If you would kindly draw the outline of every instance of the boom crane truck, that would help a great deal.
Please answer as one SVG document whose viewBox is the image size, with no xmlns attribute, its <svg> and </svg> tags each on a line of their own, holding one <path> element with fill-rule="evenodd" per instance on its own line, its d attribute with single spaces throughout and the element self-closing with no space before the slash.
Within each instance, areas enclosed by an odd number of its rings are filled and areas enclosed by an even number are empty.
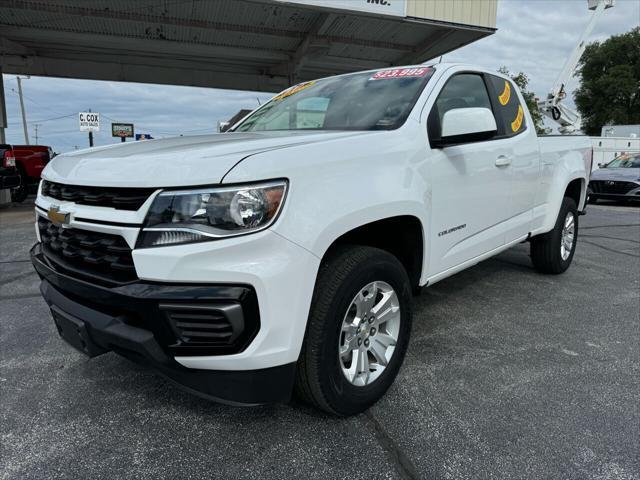
<svg viewBox="0 0 640 480">
<path fill-rule="evenodd" d="M 548 117 L 557 122 L 560 126 L 558 130 L 562 134 L 570 134 L 580 130 L 581 124 L 581 118 L 579 114 L 564 104 L 563 101 L 566 97 L 566 85 L 572 77 L 583 53 L 586 47 L 586 42 L 591 34 L 596 23 L 605 10 L 615 5 L 615 0 L 588 0 L 588 8 L 594 12 L 590 20 L 582 34 L 578 43 L 567 60 L 561 72 L 547 96 L 545 100 L 540 100 L 538 103 L 540 110 Z"/>
</svg>

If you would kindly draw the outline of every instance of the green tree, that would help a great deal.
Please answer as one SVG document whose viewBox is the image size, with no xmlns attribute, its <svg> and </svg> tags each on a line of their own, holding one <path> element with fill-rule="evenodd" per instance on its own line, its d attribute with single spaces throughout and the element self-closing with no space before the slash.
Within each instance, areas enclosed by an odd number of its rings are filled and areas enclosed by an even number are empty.
<svg viewBox="0 0 640 480">
<path fill-rule="evenodd" d="M 507 68 L 503 65 L 498 71 L 503 74 L 509 76 L 519 88 L 525 100 L 526 104 L 534 122 L 535 129 L 538 134 L 544 134 L 545 130 L 543 122 L 543 115 L 537 104 L 534 92 L 532 92 L 527 89 L 529 82 L 529 78 L 525 73 L 521 72 L 517 74 L 511 74 Z"/>
<path fill-rule="evenodd" d="M 627 125 L 640 123 L 640 27 L 636 27 L 627 33 L 611 37 L 602 43 L 595 42 L 587 46 L 581 58 L 578 73 L 581 83 L 574 96 L 577 107 L 582 116 L 583 130 L 589 135 L 600 135 L 602 126 L 610 124 L 618 124 Z"/>
</svg>

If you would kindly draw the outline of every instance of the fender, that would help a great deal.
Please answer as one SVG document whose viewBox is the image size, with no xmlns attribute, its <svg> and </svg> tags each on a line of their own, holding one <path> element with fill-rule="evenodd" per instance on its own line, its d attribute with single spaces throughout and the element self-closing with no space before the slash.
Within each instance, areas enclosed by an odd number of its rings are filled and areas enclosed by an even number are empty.
<svg viewBox="0 0 640 480">
<path fill-rule="evenodd" d="M 336 219 L 317 232 L 318 236 L 313 245 L 312 252 L 320 258 L 324 256 L 330 247 L 337 239 L 350 232 L 358 228 L 371 223 L 395 217 L 407 216 L 414 217 L 419 221 L 422 227 L 423 241 L 426 245 L 425 234 L 425 223 L 424 206 L 414 202 L 406 201 L 389 204 L 382 204 L 365 208 L 351 212 Z M 425 244 L 422 248 L 426 248 Z"/>
<path fill-rule="evenodd" d="M 372 222 L 398 216 L 415 216 L 423 226 L 423 238 L 427 238 L 424 231 L 430 209 L 431 187 L 428 179 L 427 162 L 424 155 L 425 141 L 419 124 L 411 123 L 409 128 L 385 132 L 366 132 L 343 139 L 332 139 L 312 147 L 294 146 L 283 152 L 264 152 L 248 158 L 236 165 L 225 177 L 225 182 L 238 183 L 264 178 L 280 176 L 289 180 L 289 190 L 281 215 L 271 230 L 304 248 L 320 259 L 336 239 L 354 229 Z M 423 272 L 428 258 L 428 251 L 425 244 L 423 259 Z"/>
<path fill-rule="evenodd" d="M 546 202 L 538 205 L 535 209 L 534 218 L 542 216 L 540 225 L 531 231 L 532 235 L 535 235 L 548 232 L 554 228 L 567 187 L 573 180 L 581 180 L 580 200 L 578 204 L 578 210 L 582 211 L 585 206 L 587 177 L 582 151 L 570 151 L 557 158 L 548 160 L 543 156 L 542 166 L 543 174 L 542 182 L 546 191 Z"/>
</svg>

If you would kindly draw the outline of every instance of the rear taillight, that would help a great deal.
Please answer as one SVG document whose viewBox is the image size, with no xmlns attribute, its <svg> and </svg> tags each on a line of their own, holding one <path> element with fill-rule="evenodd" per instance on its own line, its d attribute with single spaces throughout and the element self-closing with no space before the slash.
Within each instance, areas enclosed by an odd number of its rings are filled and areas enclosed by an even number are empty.
<svg viewBox="0 0 640 480">
<path fill-rule="evenodd" d="M 3 157 L 3 161 L 2 163 L 4 168 L 15 168 L 16 164 L 15 156 L 13 151 L 11 150 L 7 150 L 6 152 L 5 150 Z"/>
</svg>

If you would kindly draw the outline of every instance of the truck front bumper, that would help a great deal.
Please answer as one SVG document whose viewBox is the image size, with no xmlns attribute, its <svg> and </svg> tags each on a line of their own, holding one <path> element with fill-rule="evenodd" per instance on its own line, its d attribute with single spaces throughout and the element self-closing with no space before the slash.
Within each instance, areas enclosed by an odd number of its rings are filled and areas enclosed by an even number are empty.
<svg viewBox="0 0 640 480">
<path fill-rule="evenodd" d="M 246 285 L 206 285 L 162 284 L 146 281 L 139 281 L 112 288 L 93 284 L 70 276 L 56 269 L 42 253 L 40 245 L 36 244 L 31 251 L 32 263 L 42 280 L 41 292 L 50 308 L 59 333 L 64 340 L 88 356 L 96 356 L 111 350 L 134 361 L 154 368 L 190 392 L 224 403 L 249 405 L 286 401 L 290 398 L 295 371 L 295 362 L 255 369 L 225 370 L 187 368 L 175 360 L 175 355 L 192 355 L 188 347 L 176 341 L 175 327 L 163 312 L 167 305 L 191 305 L 197 300 L 199 306 L 210 304 L 221 310 L 230 305 L 241 305 L 241 313 L 235 312 L 235 321 L 240 325 L 246 344 L 250 344 L 259 331 L 260 321 L 254 289 Z M 239 344 L 232 348 L 243 350 L 247 345 Z"/>
</svg>

